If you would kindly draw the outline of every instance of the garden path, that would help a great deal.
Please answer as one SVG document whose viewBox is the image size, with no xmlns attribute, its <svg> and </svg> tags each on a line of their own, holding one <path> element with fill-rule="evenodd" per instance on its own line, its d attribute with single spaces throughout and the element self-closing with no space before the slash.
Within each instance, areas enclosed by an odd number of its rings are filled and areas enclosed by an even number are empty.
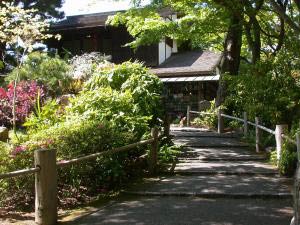
<svg viewBox="0 0 300 225">
<path fill-rule="evenodd" d="M 126 197 L 72 223 L 85 225 L 108 224 L 106 225 L 121 224 L 158 225 L 256 225 L 288 225 L 292 215 L 292 196 L 290 191 L 291 183 L 290 179 L 279 176 L 276 168 L 267 163 L 263 154 L 256 154 L 234 134 L 229 133 L 220 135 L 213 132 L 187 128 L 172 130 L 175 143 L 184 145 L 184 149 L 174 169 L 158 177 L 145 179 L 143 183 L 135 185 L 128 190 L 124 191 Z"/>
</svg>

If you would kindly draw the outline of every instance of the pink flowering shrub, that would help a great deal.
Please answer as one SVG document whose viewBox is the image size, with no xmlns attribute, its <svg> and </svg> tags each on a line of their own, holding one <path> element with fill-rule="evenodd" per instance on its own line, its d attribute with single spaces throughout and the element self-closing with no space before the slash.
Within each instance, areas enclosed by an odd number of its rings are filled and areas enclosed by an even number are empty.
<svg viewBox="0 0 300 225">
<path fill-rule="evenodd" d="M 16 156 L 16 155 L 25 151 L 26 149 L 26 147 L 24 146 L 19 146 L 15 147 L 11 154 L 12 156 Z"/>
<path fill-rule="evenodd" d="M 45 92 L 42 86 L 38 85 L 36 81 L 22 81 L 17 84 L 16 93 L 17 98 L 16 99 L 16 114 L 17 124 L 22 124 L 32 111 L 33 111 L 38 99 L 42 101 L 45 96 Z M 0 88 L 0 126 L 2 125 L 10 127 L 12 123 L 13 98 L 14 92 L 13 84 L 9 84 L 7 88 L 7 92 L 4 88 Z"/>
</svg>

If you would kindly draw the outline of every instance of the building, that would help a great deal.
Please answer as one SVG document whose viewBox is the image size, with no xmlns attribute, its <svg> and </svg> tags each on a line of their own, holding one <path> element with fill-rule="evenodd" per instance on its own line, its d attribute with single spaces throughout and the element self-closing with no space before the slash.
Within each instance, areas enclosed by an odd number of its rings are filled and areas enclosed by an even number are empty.
<svg viewBox="0 0 300 225">
<path fill-rule="evenodd" d="M 105 24 L 108 17 L 115 14 L 117 12 L 106 12 L 86 15 L 71 16 L 53 25 L 52 30 L 53 33 L 59 33 L 62 37 L 60 41 L 52 40 L 48 43 L 49 47 L 56 48 L 61 54 L 65 51 L 69 52 L 75 55 L 88 52 L 100 52 L 111 56 L 111 61 L 115 63 L 121 63 L 128 60 L 138 60 L 144 62 L 147 66 L 152 68 L 152 72 L 156 74 L 164 83 L 165 88 L 164 92 L 168 111 L 176 113 L 185 112 L 187 105 L 191 105 L 193 110 L 203 110 L 207 105 L 207 101 L 213 100 L 216 96 L 218 81 L 220 76 L 218 67 L 221 59 L 221 54 L 208 51 L 186 51 L 182 52 L 178 49 L 176 41 L 166 38 L 159 43 L 148 46 L 142 46 L 135 52 L 129 47 L 124 47 L 125 44 L 134 40 L 127 31 L 125 27 L 112 27 Z M 166 20 L 175 20 L 178 16 L 168 9 L 163 9 L 158 13 Z"/>
</svg>

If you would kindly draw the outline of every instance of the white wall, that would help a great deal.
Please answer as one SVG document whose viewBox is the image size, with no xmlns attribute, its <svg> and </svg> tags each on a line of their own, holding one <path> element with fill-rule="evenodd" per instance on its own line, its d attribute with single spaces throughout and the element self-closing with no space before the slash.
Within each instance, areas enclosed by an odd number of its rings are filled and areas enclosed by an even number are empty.
<svg viewBox="0 0 300 225">
<path fill-rule="evenodd" d="M 172 52 L 172 47 L 170 47 L 170 46 L 166 44 L 166 59 L 167 59 L 171 56 Z"/>
<path fill-rule="evenodd" d="M 159 44 L 159 65 L 164 62 L 166 58 L 165 55 L 166 55 L 165 46 L 165 44 L 166 46 L 165 41 L 161 41 Z"/>
<path fill-rule="evenodd" d="M 172 55 L 172 53 L 177 53 L 178 51 L 177 44 L 176 40 L 173 40 L 173 47 L 172 47 L 167 44 L 166 44 L 165 40 L 161 40 L 158 47 L 159 49 L 159 66 L 162 63 Z M 173 21 L 177 19 L 177 15 L 175 14 L 171 15 L 170 14 L 170 18 L 165 18 L 166 21 L 170 21 L 172 19 Z"/>
</svg>

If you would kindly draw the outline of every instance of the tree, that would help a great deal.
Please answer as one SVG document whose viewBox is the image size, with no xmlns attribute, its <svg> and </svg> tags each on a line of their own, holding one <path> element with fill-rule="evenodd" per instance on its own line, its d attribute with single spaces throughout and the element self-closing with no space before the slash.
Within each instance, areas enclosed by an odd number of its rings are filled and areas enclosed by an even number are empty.
<svg viewBox="0 0 300 225">
<path fill-rule="evenodd" d="M 280 17 L 284 20 L 295 33 L 295 34 L 300 35 L 300 24 L 295 21 L 299 21 L 300 4 L 300 0 L 295 0 L 291 1 L 287 0 L 279 0 L 277 1 L 273 0 L 269 0 L 275 12 L 277 12 Z"/>
<path fill-rule="evenodd" d="M 33 50 L 33 45 L 38 41 L 42 41 L 53 36 L 45 33 L 48 29 L 50 25 L 41 16 L 36 14 L 36 10 L 32 9 L 26 10 L 18 6 L 14 6 L 6 2 L 2 8 L 1 6 L 0 13 L 0 43 L 2 44 L 9 45 L 11 49 L 14 49 L 14 53 L 16 58 L 17 66 L 19 69 L 22 65 L 25 55 Z M 13 102 L 13 108 L 12 112 L 13 116 L 13 127 L 16 135 L 16 88 L 19 76 L 18 73 L 14 81 Z"/>
<path fill-rule="evenodd" d="M 59 10 L 62 6 L 63 2 L 63 0 L 10 0 L 6 1 L 1 1 L 0 4 L 0 8 L 5 7 L 8 2 L 14 6 L 18 6 L 23 8 L 24 9 L 36 9 L 31 13 L 37 14 L 41 16 L 46 19 L 57 18 L 63 18 L 64 14 L 63 12 Z M 5 53 L 6 47 L 6 43 L 0 43 L 0 61 L 5 61 L 5 58 L 7 58 L 6 51 Z M 0 71 L 6 68 L 4 67 L 0 69 Z"/>
<path fill-rule="evenodd" d="M 222 73 L 228 73 L 232 75 L 239 75 L 241 60 L 249 64 L 255 64 L 260 61 L 262 56 L 266 58 L 276 56 L 283 46 L 287 34 L 286 19 L 278 12 L 268 0 L 201 0 L 196 2 L 191 0 L 180 1 L 178 0 L 168 0 L 166 1 L 152 1 L 150 5 L 142 9 L 138 8 L 134 8 L 124 13 L 119 13 L 108 20 L 108 23 L 115 26 L 121 25 L 125 25 L 130 33 L 135 39 L 129 46 L 136 48 L 141 45 L 145 45 L 158 42 L 163 38 L 167 37 L 178 40 L 178 42 L 189 40 L 192 47 L 209 48 L 214 48 L 223 51 L 223 58 L 221 67 Z M 173 21 L 163 20 L 159 15 L 159 10 L 164 7 L 170 8 L 180 16 L 177 20 Z M 296 9 L 295 4 L 289 5 L 287 0 L 274 2 L 279 5 L 281 10 Z M 221 104 L 226 87 L 220 85 L 217 104 Z M 289 12 L 290 16 L 295 14 Z"/>
<path fill-rule="evenodd" d="M 64 14 L 63 12 L 59 10 L 62 6 L 63 2 L 63 0 L 10 0 L 5 2 L 9 2 L 15 6 L 20 6 L 24 9 L 36 9 L 35 13 L 37 13 L 44 17 L 48 18 L 52 17 L 57 18 L 63 18 Z M 5 3 L 1 2 L 0 5 L 1 7 L 5 6 Z"/>
</svg>

